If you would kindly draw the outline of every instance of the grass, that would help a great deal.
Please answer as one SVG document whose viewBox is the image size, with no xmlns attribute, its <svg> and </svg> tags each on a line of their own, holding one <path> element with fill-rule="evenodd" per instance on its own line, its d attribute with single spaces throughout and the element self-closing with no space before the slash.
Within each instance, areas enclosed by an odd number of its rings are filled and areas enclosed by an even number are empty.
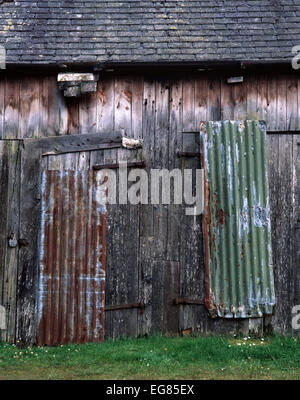
<svg viewBox="0 0 300 400">
<path fill-rule="evenodd" d="M 182 337 L 168 338 L 160 336 L 151 336 L 147 338 L 131 339 L 124 339 L 115 341 L 109 340 L 103 343 L 77 345 L 73 344 L 55 347 L 29 347 L 21 349 L 14 345 L 0 343 L 0 379 L 174 379 L 300 379 L 300 338 L 286 337 L 244 338 L 222 337 Z"/>
</svg>

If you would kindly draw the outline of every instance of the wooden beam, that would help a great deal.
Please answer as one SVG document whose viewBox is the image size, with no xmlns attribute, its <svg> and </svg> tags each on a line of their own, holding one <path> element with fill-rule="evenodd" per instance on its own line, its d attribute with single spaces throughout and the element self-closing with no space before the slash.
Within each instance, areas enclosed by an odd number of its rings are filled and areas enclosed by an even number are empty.
<svg viewBox="0 0 300 400">
<path fill-rule="evenodd" d="M 78 152 L 103 149 L 108 149 L 122 146 L 122 138 L 121 134 L 81 134 L 77 135 L 72 135 L 56 136 L 34 139 L 24 139 L 23 143 L 25 149 L 29 148 L 33 151 L 40 151 L 44 155 L 51 155 L 62 154 L 72 152 Z"/>
<path fill-rule="evenodd" d="M 115 163 L 111 164 L 105 164 L 95 165 L 91 168 L 93 168 L 93 170 L 110 169 L 116 169 L 123 165 L 121 164 L 123 163 Z M 138 161 L 136 162 L 129 162 L 125 165 L 127 165 L 127 168 L 133 167 L 146 168 L 146 164 L 145 161 Z"/>
<path fill-rule="evenodd" d="M 21 162 L 20 206 L 20 224 L 19 239 L 26 241 L 29 245 L 20 247 L 19 252 L 18 278 L 17 293 L 17 313 L 16 320 L 17 324 L 16 335 L 16 339 L 25 344 L 35 344 L 37 331 L 37 311 L 39 256 L 40 207 L 41 191 L 41 151 L 33 145 L 29 145 L 22 149 Z"/>
<path fill-rule="evenodd" d="M 200 158 L 200 152 L 186 152 L 178 151 L 177 153 L 178 157 L 183 158 L 193 157 L 197 157 Z"/>
<path fill-rule="evenodd" d="M 200 300 L 195 300 L 183 298 L 175 298 L 173 301 L 174 305 L 180 305 L 185 304 L 190 305 L 188 304 L 199 305 L 204 305 L 205 303 L 204 301 Z"/>
</svg>

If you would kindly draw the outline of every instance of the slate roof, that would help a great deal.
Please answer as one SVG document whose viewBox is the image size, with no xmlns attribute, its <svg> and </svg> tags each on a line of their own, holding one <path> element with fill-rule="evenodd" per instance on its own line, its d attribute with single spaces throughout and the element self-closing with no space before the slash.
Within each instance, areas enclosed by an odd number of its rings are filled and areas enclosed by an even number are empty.
<svg viewBox="0 0 300 400">
<path fill-rule="evenodd" d="M 278 60 L 290 60 L 292 56 L 291 50 L 294 45 L 300 45 L 300 0 L 235 0 L 194 1 L 190 0 L 143 0 L 111 1 L 95 0 L 91 1 L 63 0 L 19 0 L 0 4 L 0 44 L 6 47 L 8 63 L 36 63 L 91 62 L 113 61 L 118 62 L 153 62 L 166 61 L 171 62 L 227 60 L 234 61 L 261 60 L 265 61 Z"/>
</svg>

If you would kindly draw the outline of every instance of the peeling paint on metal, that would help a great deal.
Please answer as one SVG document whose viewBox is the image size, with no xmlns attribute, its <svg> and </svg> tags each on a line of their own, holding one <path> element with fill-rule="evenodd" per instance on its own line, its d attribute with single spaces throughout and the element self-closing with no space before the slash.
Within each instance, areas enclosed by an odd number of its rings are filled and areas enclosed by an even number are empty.
<svg viewBox="0 0 300 400">
<path fill-rule="evenodd" d="M 200 123 L 201 154 L 202 166 L 204 170 L 205 192 L 205 211 L 203 217 L 203 225 L 205 252 L 205 269 L 206 305 L 212 317 L 238 318 L 261 317 L 266 314 L 272 314 L 275 303 L 274 283 L 272 259 L 270 216 L 265 144 L 266 126 L 263 121 L 214 121 Z"/>
</svg>

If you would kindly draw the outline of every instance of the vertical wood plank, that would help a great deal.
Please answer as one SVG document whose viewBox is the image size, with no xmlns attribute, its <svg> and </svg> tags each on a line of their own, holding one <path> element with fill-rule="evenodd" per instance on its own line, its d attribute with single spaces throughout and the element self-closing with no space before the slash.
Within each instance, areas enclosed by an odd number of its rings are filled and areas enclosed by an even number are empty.
<svg viewBox="0 0 300 400">
<path fill-rule="evenodd" d="M 234 85 L 230 84 L 227 83 L 226 79 L 222 79 L 221 82 L 221 119 L 224 120 L 233 120 L 234 118 L 234 107 L 235 103 L 234 92 Z"/>
<path fill-rule="evenodd" d="M 6 220 L 7 198 L 7 186 L 8 188 L 7 181 L 7 163 L 5 159 L 4 148 L 4 142 L 0 140 L 0 200 L 1 204 L 0 213 L 0 220 L 2 221 L 1 225 L 2 227 L 0 230 L 0 301 L 3 305 L 3 288 L 4 280 L 3 282 L 4 275 L 5 263 L 6 241 L 7 234 L 6 227 L 7 222 Z M 0 336 L 0 337 L 2 340 L 4 335 Z"/>
<path fill-rule="evenodd" d="M 144 80 L 142 76 L 132 77 L 132 138 L 142 138 L 143 136 L 142 125 L 143 127 L 143 86 Z"/>
<path fill-rule="evenodd" d="M 241 120 L 245 119 L 247 111 L 247 86 L 246 82 L 242 82 L 244 83 L 236 84 L 234 86 L 234 102 L 233 119 L 236 120 Z"/>
<path fill-rule="evenodd" d="M 97 98 L 97 93 L 89 93 L 83 95 L 79 103 L 79 120 L 80 132 L 84 134 L 84 133 L 93 134 L 97 133 L 97 107 L 98 103 Z M 83 167 L 85 167 L 89 161 L 89 152 L 82 152 L 77 154 L 77 159 L 76 163 L 77 167 L 81 161 Z"/>
<path fill-rule="evenodd" d="M 207 114 L 208 92 L 208 80 L 204 77 L 200 77 L 202 78 L 196 78 L 195 81 L 195 130 L 199 129 L 200 131 L 200 122 L 202 121 L 206 121 L 207 119 Z"/>
<path fill-rule="evenodd" d="M 170 172 L 174 169 L 181 169 L 181 162 L 177 154 L 178 151 L 182 151 L 183 134 L 182 133 L 182 80 L 176 80 L 171 82 L 170 87 L 170 101 L 169 105 L 170 109 L 169 132 L 169 136 L 168 157 L 169 163 L 168 167 Z M 174 186 L 172 181 L 171 188 L 171 203 L 168 207 L 168 225 L 167 230 L 168 234 L 167 253 L 167 260 L 174 261 L 180 261 L 180 249 L 178 245 L 180 241 L 180 232 L 181 226 L 180 219 L 182 206 L 174 204 Z"/>
<path fill-rule="evenodd" d="M 104 77 L 98 82 L 97 97 L 97 121 L 96 126 L 97 132 L 101 132 L 106 133 L 112 131 L 114 128 L 114 114 L 115 92 L 115 81 L 114 77 Z"/>
<path fill-rule="evenodd" d="M 22 149 L 21 167 L 20 214 L 20 238 L 26 241 L 27 245 L 20 248 L 19 253 L 18 281 L 17 298 L 17 338 L 26 344 L 33 344 L 36 342 L 37 318 L 38 271 L 39 253 L 40 202 L 41 198 L 40 188 L 41 182 L 41 156 L 38 151 L 34 151 L 29 147 Z"/>
<path fill-rule="evenodd" d="M 152 284 L 154 267 L 153 250 L 154 236 L 153 217 L 153 207 L 151 204 L 151 194 L 149 190 L 148 204 L 144 205 L 140 205 L 140 219 L 139 254 L 139 300 L 145 304 L 145 309 L 143 314 L 138 313 L 138 335 L 144 335 L 149 334 L 152 329 L 152 290 L 153 292 Z M 142 118 L 143 124 L 142 128 L 143 140 L 143 152 L 142 157 L 146 162 L 147 165 L 146 170 L 149 177 L 150 175 L 150 169 L 154 167 L 154 156 L 155 122 L 155 110 L 156 106 L 155 89 L 155 81 L 148 78 L 144 80 L 143 97 L 143 113 Z"/>
<path fill-rule="evenodd" d="M 46 137 L 48 132 L 48 107 L 49 95 L 48 91 L 49 85 L 48 76 L 44 76 L 39 79 L 39 136 L 41 136 Z"/>
<path fill-rule="evenodd" d="M 39 81 L 35 78 L 27 77 L 20 82 L 20 134 L 19 134 L 21 138 L 35 137 L 39 137 L 39 127 L 40 113 L 39 102 L 40 98 L 39 87 Z"/>
<path fill-rule="evenodd" d="M 6 310 L 6 327 L 7 329 L 6 340 L 13 343 L 15 342 L 16 330 L 16 304 L 17 282 L 18 259 L 19 251 L 19 246 L 13 247 L 7 246 L 8 237 L 17 241 L 19 237 L 20 194 L 20 172 L 21 162 L 20 143 L 17 141 L 13 141 L 6 144 L 8 152 L 7 163 L 8 161 L 8 193 L 7 216 L 7 227 L 6 250 L 4 278 L 3 304 Z"/>
<path fill-rule="evenodd" d="M 1 207 L 0 216 L 1 220 L 0 243 L 0 303 L 5 307 L 6 313 L 6 331 L 3 332 L 2 339 L 7 341 L 14 342 L 15 338 L 16 320 L 15 321 L 16 311 L 16 291 L 17 287 L 18 247 L 8 247 L 8 239 L 18 240 L 19 234 L 19 213 L 20 167 L 20 156 L 19 147 L 20 143 L 17 141 L 7 141 L 0 144 L 1 150 L 0 161 L 1 168 L 0 195 Z"/>
<path fill-rule="evenodd" d="M 63 135 L 67 134 L 68 130 L 68 111 L 65 99 L 63 95 L 63 92 L 59 90 L 57 83 L 56 76 L 49 76 L 48 83 L 48 136 L 54 136 Z"/>
<path fill-rule="evenodd" d="M 117 225 L 114 232 L 114 242 L 118 247 L 118 271 L 114 271 L 114 276 L 116 287 L 118 287 L 116 297 L 117 304 L 137 303 L 138 299 L 138 260 L 139 228 L 139 217 L 138 206 L 134 206 L 129 204 L 119 204 L 118 209 L 119 215 L 116 214 L 115 224 Z M 124 134 L 128 137 L 132 137 L 132 79 L 129 77 L 117 77 L 115 80 L 115 130 Z M 123 335 L 130 336 L 137 336 L 137 309 L 130 309 L 128 310 L 121 310 L 113 312 L 118 322 L 114 327 L 114 337 L 118 337 Z M 134 157 L 134 153 L 124 149 L 118 149 L 118 162 L 127 161 Z M 124 234 L 126 230 L 126 238 Z"/>
<path fill-rule="evenodd" d="M 268 97 L 268 75 L 263 74 L 263 75 L 259 74 L 257 78 L 257 110 L 258 118 L 256 119 L 266 121 L 267 125 L 267 130 L 271 130 L 271 126 L 269 122 L 268 115 L 269 102 Z M 274 122 L 273 125 L 274 127 Z"/>
<path fill-rule="evenodd" d="M 276 183 L 276 193 L 278 210 L 276 223 L 275 227 L 276 231 L 276 241 L 275 246 L 276 248 L 275 269 L 274 273 L 275 277 L 275 290 L 277 301 L 273 322 L 275 331 L 282 334 L 291 331 L 291 314 L 292 300 L 294 295 L 293 276 L 293 259 L 292 236 L 293 238 L 291 212 L 293 208 L 293 189 L 292 184 L 293 168 L 292 164 L 293 160 L 293 140 L 292 135 L 279 135 L 278 170 L 278 179 Z"/>
<path fill-rule="evenodd" d="M 208 102 L 207 119 L 208 121 L 219 120 L 221 119 L 221 83 L 219 78 L 215 78 L 213 77 L 209 79 L 208 88 Z"/>
<path fill-rule="evenodd" d="M 251 120 L 257 120 L 258 118 L 257 108 L 258 92 L 258 82 L 257 77 L 256 75 L 246 76 L 245 86 L 246 84 L 246 119 Z"/>
<path fill-rule="evenodd" d="M 152 320 L 151 327 L 151 333 L 161 333 L 163 329 L 163 316 L 164 310 L 163 306 L 164 300 L 164 276 L 165 278 L 164 269 L 164 261 L 153 260 L 152 265 L 152 293 L 151 322 Z"/>
<path fill-rule="evenodd" d="M 159 169 L 168 168 L 169 138 L 169 83 L 162 81 L 156 81 L 156 108 L 155 131 L 155 137 L 154 141 L 155 145 L 154 154 L 154 168 Z M 165 260 L 167 259 L 168 215 L 168 206 L 162 204 L 160 199 L 160 204 L 154 205 L 153 209 L 154 237 L 153 249 L 154 251 L 153 257 L 156 259 Z"/>
<path fill-rule="evenodd" d="M 131 116 L 132 108 L 132 82 L 131 78 L 127 77 L 116 77 L 115 82 L 115 130 L 120 133 L 124 134 L 129 137 L 132 137 L 132 120 Z"/>
<path fill-rule="evenodd" d="M 268 122 L 267 129 L 271 131 L 275 131 L 277 128 L 277 81 L 275 77 L 274 76 L 270 76 L 267 81 L 268 82 L 267 95 L 267 120 Z"/>
<path fill-rule="evenodd" d="M 179 280 L 179 276 L 180 270 L 179 262 L 171 261 L 166 261 L 163 266 L 164 278 L 164 285 L 163 302 L 164 306 L 163 313 L 163 327 L 162 334 L 171 334 L 176 335 L 179 331 L 179 307 L 174 304 L 174 299 L 178 296 L 180 288 Z"/>
<path fill-rule="evenodd" d="M 287 95 L 286 102 L 286 110 L 287 114 L 286 119 L 287 122 L 286 129 L 291 131 L 292 130 L 296 130 L 297 128 L 298 106 L 298 82 L 297 78 L 292 77 L 287 79 L 287 83 L 286 94 Z"/>
<path fill-rule="evenodd" d="M 117 205 L 107 204 L 107 212 L 106 235 L 107 239 L 106 252 L 106 274 L 105 305 L 108 306 L 116 303 L 116 288 L 114 284 L 114 275 L 118 269 L 118 266 L 116 262 L 116 256 L 114 242 L 115 238 L 114 231 L 118 212 Z M 98 82 L 97 99 L 97 132 L 104 133 L 111 132 L 115 130 L 114 121 L 115 77 L 104 77 Z M 118 152 L 115 148 L 111 150 L 99 151 L 94 151 L 90 152 L 90 170 L 96 164 L 106 164 L 116 163 L 118 160 Z M 105 338 L 110 338 L 114 337 L 114 331 L 116 322 L 114 318 L 114 311 L 105 312 Z"/>
<path fill-rule="evenodd" d="M 75 134 L 80 133 L 79 114 L 79 107 L 80 99 L 76 98 L 67 98 L 66 101 L 68 117 L 67 129 L 67 133 L 70 134 Z"/>
<path fill-rule="evenodd" d="M 7 240 L 7 212 L 6 214 L 8 199 L 7 195 L 8 185 L 8 171 L 7 154 L 5 143 L 4 141 L 0 141 L 0 195 L 0 203 L 1 201 L 0 214 L 1 225 L 0 234 L 0 301 L 3 305 L 4 272 L 5 268 L 5 259 Z"/>
<path fill-rule="evenodd" d="M 276 76 L 277 84 L 277 123 L 276 130 L 283 131 L 285 131 L 287 127 L 287 85 L 286 76 L 282 75 L 280 76 Z"/>
<path fill-rule="evenodd" d="M 147 335 L 151 332 L 152 326 L 152 292 L 153 270 L 153 261 L 143 256 L 142 250 L 140 250 L 140 255 L 139 278 L 139 299 L 145 306 L 144 313 L 138 313 L 138 336 L 143 336 Z"/>
<path fill-rule="evenodd" d="M 82 95 L 80 99 L 79 106 L 79 129 L 82 134 L 88 133 L 89 134 L 96 133 L 97 125 L 97 93 L 88 93 Z"/>
<path fill-rule="evenodd" d="M 204 280 L 203 269 L 201 215 L 195 216 L 185 215 L 185 204 L 181 209 L 180 256 L 180 290 L 179 297 L 201 301 L 204 296 Z M 205 332 L 206 330 L 206 319 L 204 306 L 199 305 L 182 305 L 178 307 L 180 313 L 179 322 L 179 328 L 180 332 L 187 330 Z M 200 130 L 195 124 L 195 106 L 193 86 L 193 82 L 189 81 L 185 81 L 183 85 L 183 132 Z M 208 84 L 208 103 L 207 118 L 209 119 L 216 115 L 216 109 L 220 110 L 219 106 L 220 102 L 220 83 L 210 81 Z M 199 135 L 183 134 L 183 151 L 200 151 L 199 139 Z M 195 176 L 195 170 L 200 168 L 199 158 L 189 159 L 182 159 L 182 171 L 190 168 Z M 217 85 L 218 93 L 214 92 Z M 195 185 L 195 179 L 193 179 L 193 185 Z"/>
<path fill-rule="evenodd" d="M 147 166 L 146 170 L 149 177 L 150 173 L 150 168 L 154 168 L 154 160 L 153 156 L 154 152 L 155 126 L 155 111 L 156 107 L 155 90 L 155 81 L 153 80 L 145 79 L 144 83 L 143 104 L 143 144 L 142 157 L 146 162 Z M 148 205 L 140 205 L 140 237 L 153 237 L 154 232 L 153 221 L 153 207 L 150 202 L 150 192 L 149 194 L 148 201 Z"/>
<path fill-rule="evenodd" d="M 115 304 L 118 299 L 116 297 L 118 292 L 118 288 L 115 283 L 115 277 L 118 273 L 120 267 L 118 262 L 120 255 L 116 253 L 115 241 L 119 241 L 115 232 L 118 216 L 118 205 L 108 204 L 107 205 L 106 239 L 107 237 L 106 246 L 106 260 L 105 305 L 108 306 Z M 118 159 L 118 154 L 116 149 L 111 150 L 97 151 L 90 152 L 90 168 L 96 164 L 106 164 L 116 163 Z M 113 338 L 115 333 L 117 321 L 115 318 L 115 311 L 105 312 L 105 338 Z"/>
<path fill-rule="evenodd" d="M 1 140 L 4 136 L 4 120 L 5 102 L 5 79 L 2 77 L 1 76 L 0 83 L 0 138 Z"/>
<path fill-rule="evenodd" d="M 7 78 L 5 88 L 5 100 L 4 123 L 4 131 L 3 138 L 10 139 L 19 138 L 19 122 L 20 100 L 20 85 L 19 80 L 11 78 Z"/>
<path fill-rule="evenodd" d="M 184 80 L 183 85 L 183 101 L 182 99 L 183 105 L 183 132 L 193 132 L 195 129 L 195 80 L 191 78 Z"/>
<path fill-rule="evenodd" d="M 298 87 L 297 93 L 298 91 L 297 96 L 298 101 L 297 104 L 297 111 L 296 128 L 298 130 L 300 130 L 300 79 L 298 76 L 297 78 L 297 89 Z"/>
<path fill-rule="evenodd" d="M 300 135 L 296 133 L 293 137 L 293 176 L 294 198 L 293 225 L 293 272 L 294 292 L 293 305 L 300 305 L 300 245 L 299 247 L 300 239 Z M 293 330 L 293 334 L 300 335 L 299 329 L 297 330 Z"/>
<path fill-rule="evenodd" d="M 270 206 L 271 229 L 272 251 L 273 265 L 274 271 L 274 275 L 276 274 L 277 258 L 277 244 L 276 227 L 280 222 L 279 217 L 280 211 L 278 207 L 278 203 L 277 188 L 280 181 L 279 167 L 278 163 L 279 143 L 279 135 L 275 134 L 268 134 L 266 143 L 267 147 L 268 167 L 268 178 L 269 186 Z M 272 326 L 269 326 L 272 319 L 268 318 L 264 318 L 265 331 L 272 330 Z M 278 299 L 276 291 L 275 293 L 276 299 Z"/>
</svg>

